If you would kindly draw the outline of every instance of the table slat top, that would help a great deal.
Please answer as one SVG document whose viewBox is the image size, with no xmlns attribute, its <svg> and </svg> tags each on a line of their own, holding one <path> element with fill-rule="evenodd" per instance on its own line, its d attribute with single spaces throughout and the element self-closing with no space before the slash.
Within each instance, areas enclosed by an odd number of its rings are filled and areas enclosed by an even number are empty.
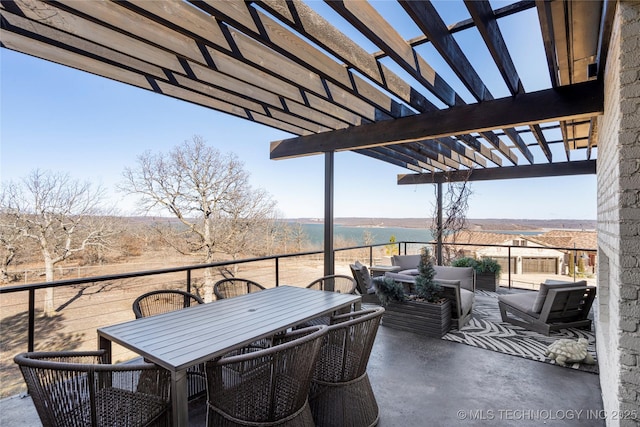
<svg viewBox="0 0 640 427">
<path fill-rule="evenodd" d="M 311 319 L 351 305 L 360 301 L 361 296 L 286 286 L 280 286 L 275 288 L 149 317 L 139 319 L 97 329 L 99 335 L 138 353 L 148 359 L 169 370 L 179 370 L 224 354 L 230 350 L 240 347 Z"/>
</svg>

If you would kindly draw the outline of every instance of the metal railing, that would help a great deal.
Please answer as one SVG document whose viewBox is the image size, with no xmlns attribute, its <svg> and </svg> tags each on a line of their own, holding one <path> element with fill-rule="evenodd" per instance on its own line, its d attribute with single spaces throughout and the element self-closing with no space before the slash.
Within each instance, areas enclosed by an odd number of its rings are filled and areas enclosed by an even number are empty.
<svg viewBox="0 0 640 427">
<path fill-rule="evenodd" d="M 197 286 L 203 283 L 202 274 L 206 268 L 217 269 L 220 278 L 224 277 L 222 271 L 234 267 L 241 269 L 239 273 L 242 277 L 253 278 L 269 287 L 285 284 L 304 286 L 323 274 L 322 250 L 298 253 L 287 254 L 150 270 L 0 287 L 2 302 L 3 340 L 9 340 L 11 345 L 3 344 L 3 358 L 12 357 L 14 353 L 58 346 L 95 347 L 95 328 L 132 319 L 131 304 L 135 296 L 160 287 L 201 291 Z M 423 246 L 433 246 L 434 242 L 404 241 L 382 244 L 354 246 L 334 249 L 333 254 L 337 273 L 350 274 L 348 266 L 358 259 L 369 265 L 385 263 L 384 258 L 394 254 L 418 254 Z M 61 318 L 56 324 L 38 308 L 43 298 L 36 298 L 36 293 L 56 289 L 64 303 L 60 305 Z M 508 255 L 508 267 L 506 273 L 508 287 L 512 284 L 511 258 L 512 251 L 523 247 L 504 245 L 470 245 L 456 244 L 456 246 L 495 247 L 506 248 Z M 596 249 L 564 248 L 546 248 L 577 253 Z M 0 360 L 4 370 L 12 368 L 10 360 Z M 99 289 L 91 293 L 86 290 L 93 286 Z M 5 331 L 12 331 L 12 336 L 8 339 Z M 4 323 L 8 316 L 13 316 L 8 323 Z M 26 301 L 26 310 L 22 307 Z M 37 331 L 41 334 L 39 341 Z"/>
</svg>

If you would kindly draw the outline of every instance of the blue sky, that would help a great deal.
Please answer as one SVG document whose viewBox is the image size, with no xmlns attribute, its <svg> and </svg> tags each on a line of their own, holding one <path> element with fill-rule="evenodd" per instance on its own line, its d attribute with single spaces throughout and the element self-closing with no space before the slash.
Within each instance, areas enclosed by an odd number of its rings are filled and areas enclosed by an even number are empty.
<svg viewBox="0 0 640 427">
<path fill-rule="evenodd" d="M 324 156 L 317 156 L 275 161 L 269 159 L 269 142 L 293 136 L 286 133 L 211 110 L 1 48 L 0 56 L 0 180 L 20 179 L 36 168 L 69 173 L 72 177 L 104 186 L 123 214 L 133 213 L 135 199 L 115 192 L 115 185 L 121 181 L 123 168 L 135 165 L 135 158 L 145 151 L 166 152 L 194 135 L 200 135 L 211 145 L 223 152 L 233 152 L 241 159 L 250 173 L 252 186 L 263 188 L 273 196 L 283 217 L 323 217 Z M 525 179 L 473 183 L 468 218 L 596 219 L 596 176 L 576 177 Z M 411 172 L 349 151 L 335 154 L 335 217 L 428 217 L 433 212 L 434 190 L 433 185 L 399 186 L 395 183 L 397 174 Z M 496 81 L 495 86 L 490 86 L 495 97 L 508 96 L 485 49 L 473 49 L 463 32 L 456 38 L 474 63 L 487 61 L 487 67 L 481 67 L 485 81 Z M 528 54 L 513 58 L 527 91 L 548 87 L 543 73 L 525 73 L 533 64 L 541 53 L 524 48 Z M 465 90 L 435 53 L 424 47 L 419 52 L 470 102 Z M 441 9 L 448 24 L 464 18 L 460 8 L 453 8 L 449 13 Z M 517 31 L 522 24 L 514 18 L 500 21 L 503 31 Z M 513 53 L 528 45 L 535 46 L 535 36 L 523 34 L 516 41 L 521 44 Z M 410 27 L 404 27 L 406 39 L 415 36 Z"/>
</svg>

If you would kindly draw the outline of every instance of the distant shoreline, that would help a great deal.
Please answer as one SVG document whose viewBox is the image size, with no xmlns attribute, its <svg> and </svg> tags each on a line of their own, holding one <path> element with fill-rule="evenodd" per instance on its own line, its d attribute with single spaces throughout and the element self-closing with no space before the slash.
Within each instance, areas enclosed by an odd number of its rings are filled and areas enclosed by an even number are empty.
<svg viewBox="0 0 640 427">
<path fill-rule="evenodd" d="M 467 228 L 472 231 L 516 231 L 520 230 L 527 231 L 567 230 L 596 230 L 597 220 L 561 219 L 540 220 L 536 219 L 497 219 L 467 219 Z M 334 219 L 334 225 L 339 226 L 381 228 L 393 227 L 425 229 L 431 227 L 432 221 L 427 218 L 381 218 L 339 217 Z M 321 224 L 325 221 L 321 218 L 288 218 L 287 222 L 306 224 Z"/>
</svg>

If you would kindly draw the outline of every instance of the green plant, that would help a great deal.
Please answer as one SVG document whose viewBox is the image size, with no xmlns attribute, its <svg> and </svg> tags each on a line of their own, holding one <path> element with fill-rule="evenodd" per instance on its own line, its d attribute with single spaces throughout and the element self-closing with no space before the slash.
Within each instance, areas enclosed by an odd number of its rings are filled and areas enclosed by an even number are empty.
<svg viewBox="0 0 640 427">
<path fill-rule="evenodd" d="M 456 267 L 473 267 L 475 271 L 477 269 L 478 261 L 475 259 L 471 257 L 463 257 L 456 259 L 451 262 L 451 266 Z"/>
<path fill-rule="evenodd" d="M 431 254 L 427 248 L 423 248 L 422 250 L 420 262 L 418 268 L 419 273 L 415 280 L 415 284 L 416 294 L 418 298 L 423 299 L 429 302 L 437 302 L 442 299 L 442 287 L 436 283 L 434 281 L 435 272 L 431 258 Z"/>
<path fill-rule="evenodd" d="M 501 273 L 501 266 L 495 259 L 488 257 L 477 259 L 470 257 L 463 257 L 452 261 L 451 266 L 458 267 L 473 267 L 477 274 L 495 274 L 498 279 Z"/>
<path fill-rule="evenodd" d="M 499 277 L 501 273 L 501 266 L 495 259 L 491 258 L 482 258 L 478 263 L 476 270 L 477 273 L 492 273 Z"/>
<path fill-rule="evenodd" d="M 404 302 L 407 298 L 405 294 L 403 285 L 388 277 L 380 276 L 374 278 L 373 281 L 378 298 L 380 301 L 381 305 L 385 306 L 394 301 L 397 302 Z"/>
</svg>

